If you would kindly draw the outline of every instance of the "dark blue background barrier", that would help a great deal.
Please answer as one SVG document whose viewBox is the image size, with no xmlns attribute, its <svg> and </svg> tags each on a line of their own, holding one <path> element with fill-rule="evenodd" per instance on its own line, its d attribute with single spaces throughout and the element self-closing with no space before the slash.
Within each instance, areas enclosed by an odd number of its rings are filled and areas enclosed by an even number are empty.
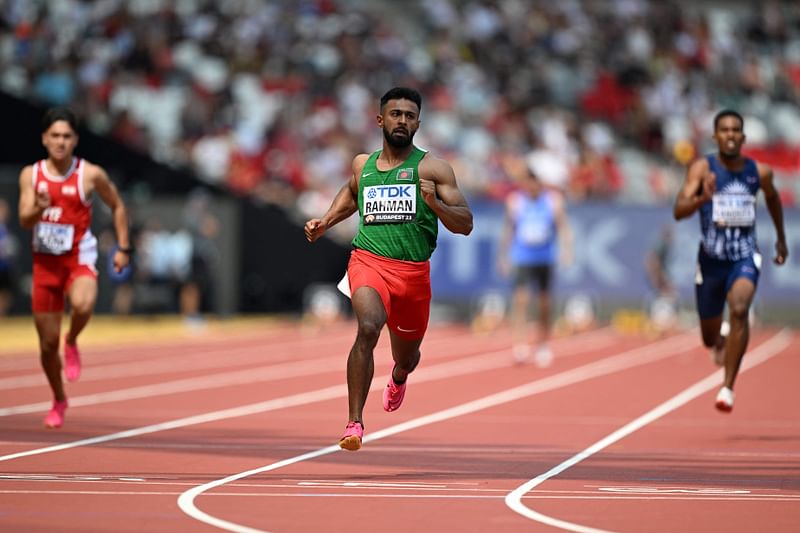
<svg viewBox="0 0 800 533">
<path fill-rule="evenodd" d="M 671 206 L 629 206 L 613 204 L 582 205 L 568 206 L 568 215 L 574 234 L 574 260 L 572 266 L 557 269 L 555 291 L 562 296 L 577 292 L 584 292 L 609 303 L 636 302 L 652 293 L 645 271 L 645 255 L 655 244 L 663 227 L 670 224 L 674 230 L 674 241 L 670 266 L 671 278 L 679 290 L 681 298 L 693 298 L 693 284 L 699 234 L 699 222 L 696 215 L 679 223 L 672 220 Z M 503 205 L 495 203 L 478 202 L 471 204 L 475 217 L 473 233 L 468 237 L 454 235 L 440 227 L 439 246 L 432 259 L 432 281 L 435 300 L 463 300 L 470 301 L 489 291 L 507 290 L 510 283 L 497 272 L 496 263 L 503 223 Z M 774 229 L 765 206 L 759 205 L 757 223 L 760 249 L 765 256 L 758 296 L 762 304 L 774 301 L 785 305 L 800 300 L 800 213 L 792 209 L 784 212 L 790 259 L 786 265 L 777 268 L 772 262 L 774 248 Z"/>
</svg>

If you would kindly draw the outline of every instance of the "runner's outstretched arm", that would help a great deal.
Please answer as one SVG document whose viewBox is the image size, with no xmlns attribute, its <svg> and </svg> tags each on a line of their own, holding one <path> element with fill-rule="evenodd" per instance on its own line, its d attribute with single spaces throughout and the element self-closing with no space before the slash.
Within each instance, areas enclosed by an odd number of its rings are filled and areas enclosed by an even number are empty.
<svg viewBox="0 0 800 533">
<path fill-rule="evenodd" d="M 773 177 L 773 173 L 770 167 L 759 164 L 760 185 L 764 193 L 765 201 L 776 231 L 776 242 L 775 246 L 776 254 L 774 258 L 774 262 L 779 265 L 784 264 L 788 255 L 788 248 L 786 244 L 782 206 L 778 192 L 774 186 Z"/>
<path fill-rule="evenodd" d="M 49 195 L 45 192 L 35 192 L 32 181 L 32 166 L 28 165 L 21 172 L 19 180 L 20 193 L 18 210 L 20 225 L 25 229 L 32 229 L 35 224 L 39 221 L 43 212 L 50 205 Z"/>
<path fill-rule="evenodd" d="M 358 178 L 368 157 L 368 154 L 360 154 L 353 159 L 353 173 L 347 183 L 339 190 L 327 212 L 320 218 L 311 219 L 306 222 L 304 228 L 304 232 L 306 237 L 309 242 L 314 242 L 319 238 L 330 228 L 349 217 L 358 210 L 357 200 L 358 192 Z"/>
<path fill-rule="evenodd" d="M 709 172 L 708 161 L 704 158 L 697 160 L 690 165 L 683 185 L 676 198 L 673 214 L 676 221 L 690 216 L 696 212 L 702 204 L 711 199 L 715 188 L 715 181 L 714 174 Z"/>
</svg>

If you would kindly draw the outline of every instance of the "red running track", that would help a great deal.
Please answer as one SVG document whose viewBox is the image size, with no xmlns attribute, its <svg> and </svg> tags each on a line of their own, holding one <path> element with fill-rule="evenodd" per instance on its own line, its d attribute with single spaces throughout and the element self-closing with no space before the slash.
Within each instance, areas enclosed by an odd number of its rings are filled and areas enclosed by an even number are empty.
<svg viewBox="0 0 800 533">
<path fill-rule="evenodd" d="M 71 405 L 64 428 L 46 431 L 40 424 L 48 406 L 48 389 L 32 354 L 13 354 L 0 360 L 0 531 L 206 531 L 341 532 L 389 530 L 422 532 L 547 531 L 693 532 L 796 531 L 800 518 L 800 421 L 793 399 L 800 367 L 795 331 L 756 328 L 736 389 L 734 413 L 719 414 L 712 405 L 722 377 L 700 345 L 697 331 L 682 332 L 657 340 L 602 330 L 554 340 L 555 364 L 547 369 L 512 364 L 507 331 L 477 336 L 461 326 L 433 326 L 423 345 L 423 362 L 410 379 L 405 403 L 397 413 L 383 413 L 379 396 L 391 366 L 385 337 L 376 352 L 376 375 L 365 413 L 366 439 L 360 452 L 342 452 L 335 444 L 346 422 L 345 358 L 355 331 L 351 322 L 310 333 L 293 323 L 271 323 L 246 335 L 211 332 L 194 338 L 84 349 L 85 370 L 80 382 L 68 385 Z"/>
</svg>

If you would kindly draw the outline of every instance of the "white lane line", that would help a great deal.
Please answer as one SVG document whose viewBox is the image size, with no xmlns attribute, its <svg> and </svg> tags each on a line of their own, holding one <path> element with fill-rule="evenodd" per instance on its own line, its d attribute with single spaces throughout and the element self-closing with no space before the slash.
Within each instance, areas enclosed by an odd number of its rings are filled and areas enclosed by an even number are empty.
<svg viewBox="0 0 800 533">
<path fill-rule="evenodd" d="M 709 488 L 687 487 L 643 487 L 629 486 L 627 487 L 598 487 L 597 491 L 605 492 L 631 494 L 684 494 L 707 495 L 732 494 L 751 494 L 751 490 L 741 489 L 707 487 Z"/>
<path fill-rule="evenodd" d="M 218 353 L 231 348 L 231 343 L 222 335 L 236 335 L 236 343 L 233 348 L 248 344 L 262 346 L 280 339 L 288 333 L 297 336 L 298 325 L 288 325 L 275 335 L 273 330 L 267 330 L 262 333 L 245 333 L 240 329 L 234 327 L 227 333 L 222 331 L 212 332 L 198 336 L 176 332 L 170 340 L 158 339 L 150 339 L 147 343 L 147 355 L 160 351 L 174 356 L 176 362 L 186 356 L 200 356 Z M 86 355 L 93 359 L 97 355 L 97 360 L 104 366 L 114 366 L 116 361 L 131 354 L 141 350 L 142 340 L 130 338 L 120 343 L 112 345 L 105 342 L 94 342 L 86 346 Z M 0 352 L 0 372 L 33 371 L 37 369 L 38 358 L 29 357 L 38 352 L 32 321 L 30 331 L 33 336 L 33 349 L 25 349 L 6 353 Z M 145 359 L 139 363 L 149 363 L 154 359 Z"/>
<path fill-rule="evenodd" d="M 0 462 L 31 456 L 66 450 L 79 447 L 135 437 L 158 432 L 211 422 L 267 412 L 346 396 L 346 385 L 338 385 L 309 392 L 296 394 L 262 402 L 196 415 L 100 436 L 0 456 Z"/>
<path fill-rule="evenodd" d="M 70 408 L 145 398 L 231 386 L 273 381 L 339 371 L 342 367 L 342 358 L 327 356 L 322 358 L 273 364 L 272 365 L 182 379 L 79 396 L 69 397 Z M 47 411 L 51 406 L 51 402 L 38 402 L 0 408 L 0 417 Z M 559 356 L 587 352 L 577 337 L 565 339 L 569 343 L 559 352 Z M 475 357 L 493 361 L 496 368 L 507 366 L 507 361 L 496 356 L 508 350 L 508 347 L 498 350 L 492 350 L 490 358 L 485 354 Z M 614 340 L 606 330 L 602 337 L 593 342 L 591 350 L 598 350 Z M 452 339 L 445 338 L 430 342 L 434 345 L 438 343 L 452 343 Z M 425 345 L 428 350 L 431 345 Z"/>
<path fill-rule="evenodd" d="M 711 390 L 720 387 L 724 372 L 720 369 L 658 406 L 548 471 L 534 478 L 508 494 L 505 501 L 512 510 L 532 520 L 558 528 L 581 533 L 610 533 L 605 530 L 590 527 L 550 517 L 527 507 L 521 503 L 522 497 L 543 482 L 558 475 L 578 463 L 588 458 L 645 426 L 681 407 L 690 401 Z M 791 344 L 792 334 L 788 329 L 784 329 L 746 355 L 739 374 L 766 361 L 785 350 Z"/>
<path fill-rule="evenodd" d="M 584 381 L 646 364 L 668 357 L 696 349 L 696 344 L 689 340 L 696 338 L 696 331 L 662 340 L 643 346 L 519 386 L 428 415 L 407 421 L 366 435 L 363 442 L 367 443 L 431 424 L 448 420 Z M 221 529 L 242 533 L 255 533 L 264 531 L 218 518 L 202 511 L 195 505 L 194 498 L 209 490 L 246 477 L 266 472 L 340 451 L 339 445 L 333 445 L 293 457 L 265 466 L 232 475 L 197 486 L 183 493 L 178 500 L 179 507 L 188 515 L 197 520 Z"/>
<path fill-rule="evenodd" d="M 298 345 L 304 349 L 319 345 L 330 347 L 331 342 L 347 342 L 347 351 L 352 343 L 356 323 L 353 319 L 351 330 L 347 322 L 319 328 L 307 327 L 299 322 L 288 322 L 278 330 L 268 325 L 260 332 L 250 333 L 233 325 L 228 330 L 224 326 L 198 335 L 176 331 L 171 339 L 128 339 L 119 344 L 110 345 L 104 342 L 86 344 L 87 357 L 98 362 L 98 368 L 128 365 L 147 364 L 160 360 L 160 355 L 133 363 L 129 362 L 131 353 L 141 352 L 144 342 L 147 356 L 152 356 L 154 352 L 162 352 L 183 369 L 186 358 L 198 358 L 248 347 L 278 346 L 289 343 L 291 348 Z M 39 350 L 35 348 L 5 353 L 0 350 L 0 373 L 25 371 L 39 375 L 38 358 L 29 357 Z M 466 330 L 463 326 L 442 323 L 431 326 L 425 343 L 463 335 Z M 602 331 L 611 327 L 607 326 L 581 334 L 585 335 Z M 30 331 L 35 346 L 35 334 L 32 321 Z M 263 327 L 254 323 L 250 330 Z M 231 335 L 237 337 L 232 345 L 230 339 Z M 2 323 L 0 323 L 0 338 L 2 338 Z M 381 339 L 379 347 L 388 341 Z M 269 359 L 270 355 L 266 353 L 264 359 Z M 82 374 L 82 379 L 91 368 Z"/>
<path fill-rule="evenodd" d="M 509 488 L 481 488 L 478 483 L 433 484 L 422 482 L 395 483 L 342 482 L 295 483 L 239 483 L 226 485 L 228 492 L 217 491 L 207 496 L 244 494 L 254 496 L 270 494 L 263 489 L 281 489 L 285 495 L 305 496 L 309 494 L 347 495 L 356 494 L 355 490 L 367 490 L 388 496 L 398 493 L 410 493 L 414 496 L 424 498 L 430 493 L 438 493 L 455 496 L 464 494 L 493 495 L 500 492 L 496 497 L 505 499 Z M 800 493 L 781 494 L 777 489 L 764 489 L 759 487 L 753 490 L 766 492 L 760 493 L 749 489 L 715 488 L 699 489 L 695 487 L 680 489 L 665 489 L 661 487 L 640 487 L 640 491 L 635 487 L 598 487 L 594 490 L 539 490 L 534 494 L 525 495 L 523 499 L 600 499 L 604 500 L 631 499 L 685 499 L 689 500 L 722 498 L 775 501 L 800 500 Z M 110 478 L 83 479 L 41 475 L 21 475 L 17 476 L 2 476 L 5 481 L 32 484 L 101 486 L 104 494 L 116 494 L 120 489 L 109 487 L 134 485 L 152 491 L 154 487 L 174 487 L 173 491 L 187 490 L 183 487 L 193 487 L 197 483 L 186 481 L 163 481 L 122 477 L 114 479 Z M 1 493 L 47 493 L 54 491 L 61 493 L 79 493 L 89 489 L 2 489 Z M 243 492 L 242 489 L 257 489 L 262 492 Z M 329 493 L 323 491 L 339 488 L 339 492 Z M 181 491 L 168 493 L 180 495 Z"/>
<path fill-rule="evenodd" d="M 285 362 L 273 357 L 264 357 L 256 361 L 254 356 L 264 344 L 255 342 L 249 346 L 242 345 L 231 348 L 223 346 L 213 348 L 207 347 L 201 350 L 191 348 L 180 361 L 173 356 L 174 351 L 165 353 L 163 357 L 143 361 L 90 365 L 85 368 L 81 376 L 82 383 L 119 378 L 142 377 L 152 375 L 158 375 L 171 372 L 175 373 L 184 371 L 188 368 L 194 371 L 221 368 L 258 363 L 262 364 L 267 363 L 275 364 Z M 350 337 L 341 336 L 341 340 L 328 338 L 314 345 L 298 344 L 296 340 L 274 342 L 270 344 L 272 353 L 288 354 L 282 359 L 288 359 L 292 354 L 286 350 L 318 351 L 320 346 L 330 346 L 335 342 L 351 341 Z M 0 390 L 13 390 L 38 386 L 47 383 L 46 376 L 40 371 L 34 373 L 0 378 Z M 148 345 L 146 349 L 151 352 L 155 349 Z M 90 359 L 92 354 L 88 353 L 85 359 Z"/>
<path fill-rule="evenodd" d="M 0 462 L 21 458 L 134 437 L 183 427 L 283 409 L 347 396 L 346 384 L 325 388 L 275 399 L 183 418 L 100 436 L 0 456 Z M 414 381 L 418 383 L 470 374 L 508 366 L 509 361 L 499 356 L 508 354 L 507 348 L 473 357 L 446 362 L 420 369 Z M 371 390 L 382 390 L 387 375 L 374 381 Z M 677 337 L 671 337 L 674 344 Z M 679 341 L 684 337 L 678 337 Z"/>
<path fill-rule="evenodd" d="M 239 385 L 280 380 L 342 370 L 341 360 L 327 357 L 318 359 L 276 364 L 268 366 L 213 374 L 209 376 L 188 378 L 159 383 L 78 396 L 69 398 L 70 407 L 86 406 L 165 395 Z M 0 417 L 44 411 L 51 407 L 51 402 L 38 402 L 3 408 L 0 408 Z"/>
<path fill-rule="evenodd" d="M 296 485 L 306 487 L 331 487 L 352 488 L 388 490 L 399 489 L 407 490 L 408 489 L 430 490 L 441 491 L 450 490 L 446 484 L 414 483 L 410 482 L 404 483 L 372 482 L 364 481 L 349 481 L 345 482 L 324 483 L 314 482 L 301 482 Z M 455 489 L 462 490 L 474 491 L 476 489 Z"/>
<path fill-rule="evenodd" d="M 269 365 L 170 381 L 73 397 L 69 398 L 70 407 L 93 405 L 165 395 L 238 385 L 281 380 L 289 378 L 306 376 L 338 371 L 342 370 L 342 357 L 327 357 L 305 360 L 277 363 Z M 38 402 L 29 404 L 0 408 L 0 417 L 44 411 L 50 408 L 52 402 Z M 170 366 L 174 369 L 174 361 L 169 361 Z M 159 370 L 164 371 L 164 365 L 159 365 Z M 198 369 L 193 365 L 191 369 Z"/>
<path fill-rule="evenodd" d="M 297 363 L 295 354 L 299 351 L 308 352 L 319 352 L 323 346 L 328 353 L 332 347 L 341 343 L 341 350 L 346 353 L 352 341 L 352 333 L 328 334 L 325 338 L 277 340 L 270 341 L 270 352 L 282 354 L 280 358 L 269 356 L 257 358 L 253 356 L 264 344 L 256 340 L 250 345 L 238 344 L 233 348 L 221 346 L 199 348 L 191 347 L 183 359 L 179 360 L 171 356 L 175 351 L 165 353 L 164 358 L 150 359 L 146 361 L 117 363 L 85 367 L 81 377 L 81 383 L 119 378 L 141 377 L 150 375 L 184 371 L 188 368 L 195 370 L 213 369 L 258 363 L 263 366 L 264 363 L 277 364 L 286 363 L 285 359 L 290 359 Z M 40 371 L 34 373 L 0 378 L 0 390 L 14 390 L 46 384 L 46 376 Z M 451 338 L 441 337 L 429 342 L 435 347 L 437 343 L 453 342 Z M 46 403 L 45 409 L 49 408 L 50 403 Z M 337 357 L 335 361 L 341 361 L 341 357 Z M 147 350 L 153 349 L 148 345 Z"/>
<path fill-rule="evenodd" d="M 275 364 L 286 363 L 280 359 L 295 358 L 294 354 L 299 350 L 306 352 L 318 352 L 322 346 L 329 353 L 332 346 L 342 343 L 341 349 L 344 354 L 349 350 L 352 339 L 352 332 L 335 332 L 324 336 L 305 339 L 294 339 L 264 340 L 254 339 L 249 345 L 239 342 L 232 349 L 223 345 L 194 347 L 187 348 L 189 352 L 179 361 L 169 355 L 174 354 L 175 347 L 170 347 L 172 352 L 165 351 L 165 358 L 151 359 L 146 361 L 113 363 L 85 367 L 81 377 L 81 383 L 124 377 L 128 378 L 182 371 L 189 367 L 193 370 L 224 368 L 256 362 L 253 354 L 268 341 L 271 353 L 288 354 L 282 357 L 260 357 L 257 362 Z M 42 371 L 32 373 L 6 377 L 0 377 L 0 390 L 14 390 L 29 387 L 39 386 L 48 383 Z M 449 344 L 457 334 L 446 331 L 426 341 L 426 350 L 437 350 L 437 346 Z M 588 333 L 607 332 L 602 328 Z M 50 408 L 50 403 L 32 405 L 45 405 L 45 409 Z M 161 349 L 148 346 L 148 351 Z M 384 341 L 379 348 L 385 343 L 388 349 L 388 342 Z M 336 361 L 341 361 L 341 357 L 337 357 Z M 30 411 L 15 411 L 19 413 Z M 0 416 L 4 416 L 1 409 Z"/>
<path fill-rule="evenodd" d="M 389 493 L 385 494 L 363 493 L 316 492 L 312 493 L 288 492 L 216 492 L 205 496 L 214 498 L 225 497 L 273 498 L 347 498 L 380 499 L 455 500 L 474 499 L 499 500 L 504 499 L 505 495 L 483 494 L 411 494 Z M 637 496 L 557 495 L 547 496 L 540 495 L 536 496 L 527 496 L 525 500 L 562 500 L 577 501 L 600 500 L 604 501 L 615 500 L 651 501 L 656 500 L 705 502 L 710 501 L 733 502 L 749 501 L 798 504 L 800 497 L 791 498 L 739 496 L 710 496 L 706 497 L 686 496 Z M 120 491 L 84 490 L 80 491 L 58 490 L 0 490 L 0 494 L 24 495 L 73 495 L 106 496 L 177 496 L 182 493 L 175 491 Z M 262 532 L 264 530 L 249 529 L 249 531 Z"/>
</svg>

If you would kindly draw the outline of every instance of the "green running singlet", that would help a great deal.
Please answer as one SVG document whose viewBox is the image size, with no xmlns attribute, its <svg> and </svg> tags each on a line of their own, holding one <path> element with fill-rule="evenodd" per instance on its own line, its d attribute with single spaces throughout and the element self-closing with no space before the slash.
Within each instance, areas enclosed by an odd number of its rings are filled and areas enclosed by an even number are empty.
<svg viewBox="0 0 800 533">
<path fill-rule="evenodd" d="M 387 171 L 378 170 L 376 162 L 381 150 L 373 152 L 363 167 L 359 181 L 358 197 L 359 225 L 358 231 L 352 242 L 353 246 L 387 258 L 419 262 L 427 261 L 435 248 L 438 231 L 438 218 L 420 196 L 418 165 L 427 152 L 415 146 L 408 158 L 398 166 Z"/>
</svg>

